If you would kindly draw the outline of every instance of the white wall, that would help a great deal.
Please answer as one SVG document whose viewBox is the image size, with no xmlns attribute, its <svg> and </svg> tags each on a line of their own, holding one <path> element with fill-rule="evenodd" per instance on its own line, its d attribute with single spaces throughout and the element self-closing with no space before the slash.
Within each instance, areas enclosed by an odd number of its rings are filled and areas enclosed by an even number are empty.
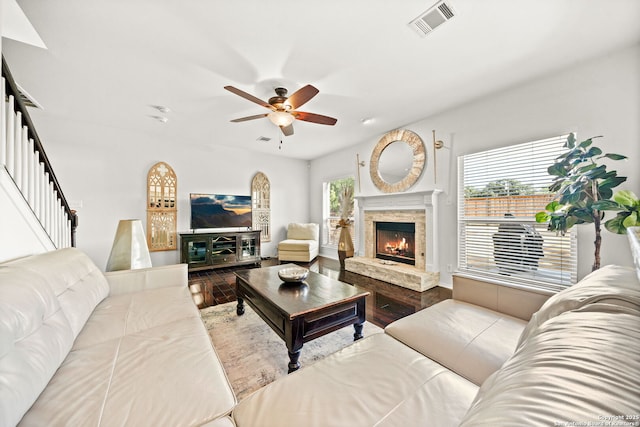
<svg viewBox="0 0 640 427">
<path fill-rule="evenodd" d="M 146 195 L 145 180 L 149 168 L 158 161 L 168 162 L 178 174 L 178 229 L 188 231 L 189 211 L 187 197 L 190 192 L 211 192 L 249 194 L 250 180 L 258 170 L 270 177 L 272 188 L 272 242 L 263 246 L 263 256 L 275 256 L 277 242 L 284 238 L 286 223 L 294 221 L 322 222 L 322 183 L 333 178 L 356 174 L 356 153 L 366 162 L 366 168 L 360 168 L 361 195 L 378 194 L 368 175 L 369 158 L 378 138 L 361 142 L 356 145 L 310 162 L 281 158 L 275 149 L 273 156 L 257 155 L 235 149 L 194 146 L 187 141 L 175 141 L 173 150 L 159 151 L 156 142 L 162 132 L 140 134 L 117 128 L 96 128 L 89 123 L 70 123 L 35 111 L 34 120 L 67 199 L 79 212 L 78 247 L 87 252 L 99 266 L 105 267 L 118 220 L 129 218 L 146 219 L 145 202 Z M 443 189 L 440 212 L 440 260 L 441 282 L 448 286 L 452 282 L 446 266 L 456 264 L 456 162 L 459 155 L 576 131 L 579 138 L 605 135 L 595 143 L 607 151 L 628 155 L 630 159 L 625 162 L 611 162 L 611 167 L 630 179 L 618 189 L 630 189 L 640 195 L 640 170 L 637 166 L 640 155 L 640 80 L 640 46 L 635 46 L 574 66 L 568 69 L 405 126 L 422 136 L 428 148 L 427 167 L 419 182 L 408 191 Z M 625 237 L 603 231 L 602 263 L 633 265 Z M 588 273 L 593 259 L 593 225 L 578 226 L 579 250 L 579 277 Z M 432 128 L 445 143 L 445 148 L 437 152 L 438 176 L 436 186 L 433 176 Z M 154 265 L 178 262 L 178 251 L 152 253 Z M 90 147 L 84 144 L 86 138 L 92 138 Z"/>
<path fill-rule="evenodd" d="M 444 190 L 440 208 L 440 261 L 441 283 L 451 287 L 452 279 L 447 270 L 448 265 L 457 266 L 457 216 L 456 189 L 457 157 L 461 155 L 517 143 L 535 140 L 576 131 L 579 139 L 603 134 L 594 144 L 609 152 L 627 155 L 628 161 L 609 162 L 610 168 L 629 179 L 617 189 L 630 189 L 640 196 L 640 170 L 638 163 L 640 156 L 640 46 L 636 45 L 574 66 L 568 69 L 493 95 L 405 126 L 422 137 L 427 147 L 428 165 L 418 183 L 407 191 L 414 191 L 438 188 Z M 310 185 L 312 190 L 311 221 L 321 222 L 321 193 L 314 190 L 321 188 L 322 182 L 336 176 L 356 174 L 356 152 L 367 165 L 360 169 L 363 195 L 378 194 L 369 176 L 369 158 L 378 139 L 374 139 L 313 161 L 311 165 Z M 632 261 L 626 237 L 603 231 L 602 265 L 617 263 L 632 266 Z M 593 260 L 593 224 L 578 226 L 578 254 L 580 279 L 590 271 Z M 436 137 L 444 141 L 445 147 L 437 152 L 437 186 L 434 182 L 432 138 L 432 129 L 436 129 Z"/>
<path fill-rule="evenodd" d="M 188 141 L 174 141 L 173 148 L 165 150 L 159 149 L 162 145 L 154 143 L 162 136 L 160 123 L 155 133 L 141 134 L 118 128 L 98 128 L 88 123 L 67 122 L 35 111 L 33 118 L 50 160 L 70 206 L 78 211 L 77 247 L 86 252 L 100 268 L 105 268 L 119 219 L 140 218 L 146 225 L 146 179 L 149 168 L 159 161 L 167 162 L 176 172 L 178 180 L 178 232 L 189 232 L 189 193 L 194 192 L 250 195 L 251 180 L 257 171 L 264 172 L 271 182 L 272 242 L 263 244 L 262 256 L 276 256 L 277 241 L 285 238 L 287 224 L 294 221 L 307 222 L 309 217 L 308 194 L 308 166 L 306 161 L 288 159 L 278 156 L 274 145 L 274 155 L 257 155 L 236 149 L 190 145 Z M 152 264 L 159 265 L 179 262 L 179 251 L 152 252 Z M 86 138 L 91 138 L 91 144 L 85 144 Z"/>
<path fill-rule="evenodd" d="M 0 232 L 2 243 L 0 247 L 0 262 L 28 255 L 53 250 L 55 246 L 31 211 L 30 207 L 4 166 L 0 165 L 0 203 L 1 209 Z"/>
</svg>

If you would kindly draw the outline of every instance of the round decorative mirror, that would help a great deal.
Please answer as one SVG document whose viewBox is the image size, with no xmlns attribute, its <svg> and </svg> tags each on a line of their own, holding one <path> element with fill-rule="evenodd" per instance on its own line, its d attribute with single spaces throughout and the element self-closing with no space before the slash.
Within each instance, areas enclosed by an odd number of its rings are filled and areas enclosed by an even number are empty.
<svg viewBox="0 0 640 427">
<path fill-rule="evenodd" d="M 414 132 L 407 130 L 395 130 L 387 133 L 378 142 L 372 153 L 370 161 L 370 176 L 377 188 L 386 193 L 405 191 L 417 182 L 424 168 L 426 157 L 426 150 L 422 139 Z"/>
</svg>

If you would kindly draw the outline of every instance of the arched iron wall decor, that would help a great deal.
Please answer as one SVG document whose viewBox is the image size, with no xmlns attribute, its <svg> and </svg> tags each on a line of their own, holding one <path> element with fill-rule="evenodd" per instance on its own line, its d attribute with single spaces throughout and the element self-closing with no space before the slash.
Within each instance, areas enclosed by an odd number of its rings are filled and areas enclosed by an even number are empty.
<svg viewBox="0 0 640 427">
<path fill-rule="evenodd" d="M 404 130 L 400 129 L 391 131 L 386 134 L 379 140 L 372 153 L 370 161 L 370 175 L 373 182 L 377 188 L 386 193 L 401 192 L 405 191 L 416 183 L 422 173 L 426 163 L 426 150 L 422 139 L 415 133 L 409 130 Z M 412 156 L 409 160 L 409 167 L 400 166 L 403 172 L 399 175 L 397 180 L 392 180 L 386 179 L 381 173 L 381 159 L 385 151 L 391 144 L 407 144 Z M 399 151 L 403 151 L 402 147 Z"/>
</svg>

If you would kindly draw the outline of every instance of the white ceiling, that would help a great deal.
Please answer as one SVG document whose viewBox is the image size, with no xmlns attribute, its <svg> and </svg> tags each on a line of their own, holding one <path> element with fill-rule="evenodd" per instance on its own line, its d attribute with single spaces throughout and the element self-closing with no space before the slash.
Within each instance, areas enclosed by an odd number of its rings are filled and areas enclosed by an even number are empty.
<svg viewBox="0 0 640 427">
<path fill-rule="evenodd" d="M 17 0 L 46 45 L 47 50 L 4 38 L 1 49 L 18 83 L 43 106 L 44 111 L 33 113 L 35 123 L 43 115 L 132 131 L 153 135 L 157 144 L 171 144 L 182 151 L 192 146 L 226 145 L 295 158 L 312 159 L 344 147 L 380 137 L 385 132 L 470 101 L 640 41 L 640 0 L 447 0 L 457 15 L 426 37 L 421 37 L 407 24 L 435 3 L 431 0 L 352 0 L 348 1 L 250 0 L 237 1 L 195 0 L 67 0 L 63 1 Z M 283 138 L 282 150 L 277 150 L 282 133 L 266 119 L 230 124 L 231 119 L 268 111 L 223 89 L 229 84 L 265 100 L 274 95 L 273 87 L 286 86 L 290 93 L 307 84 L 314 84 L 321 92 L 300 109 L 338 118 L 334 127 L 295 121 L 295 135 Z M 153 105 L 169 106 L 168 122 L 163 124 L 149 116 L 162 115 Z M 261 136 L 272 138 L 270 142 L 256 141 Z"/>
</svg>

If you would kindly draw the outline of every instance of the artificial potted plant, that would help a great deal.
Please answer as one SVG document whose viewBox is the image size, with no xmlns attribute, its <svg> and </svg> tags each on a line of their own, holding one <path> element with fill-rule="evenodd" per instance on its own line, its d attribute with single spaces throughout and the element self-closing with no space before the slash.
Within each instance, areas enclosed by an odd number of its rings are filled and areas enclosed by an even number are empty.
<svg viewBox="0 0 640 427">
<path fill-rule="evenodd" d="M 546 210 L 536 214 L 536 222 L 548 222 L 548 229 L 562 233 L 577 224 L 593 223 L 595 228 L 594 255 L 593 272 L 600 267 L 601 229 L 601 224 L 606 211 L 621 211 L 616 218 L 607 222 L 610 231 L 625 229 L 622 233 L 626 231 L 625 219 L 633 214 L 624 215 L 629 209 L 622 204 L 613 199 L 613 189 L 624 182 L 628 178 L 619 176 L 616 171 L 607 171 L 607 166 L 598 162 L 603 159 L 618 160 L 627 159 L 624 155 L 608 153 L 604 154 L 601 149 L 592 145 L 594 137 L 576 144 L 575 134 L 571 133 L 568 137 L 565 146 L 568 150 L 556 158 L 555 163 L 548 168 L 549 175 L 556 176 L 549 189 L 556 194 L 555 200 L 546 206 Z M 633 219 L 638 220 L 637 205 Z M 623 216 L 622 220 L 616 219 Z"/>
</svg>

